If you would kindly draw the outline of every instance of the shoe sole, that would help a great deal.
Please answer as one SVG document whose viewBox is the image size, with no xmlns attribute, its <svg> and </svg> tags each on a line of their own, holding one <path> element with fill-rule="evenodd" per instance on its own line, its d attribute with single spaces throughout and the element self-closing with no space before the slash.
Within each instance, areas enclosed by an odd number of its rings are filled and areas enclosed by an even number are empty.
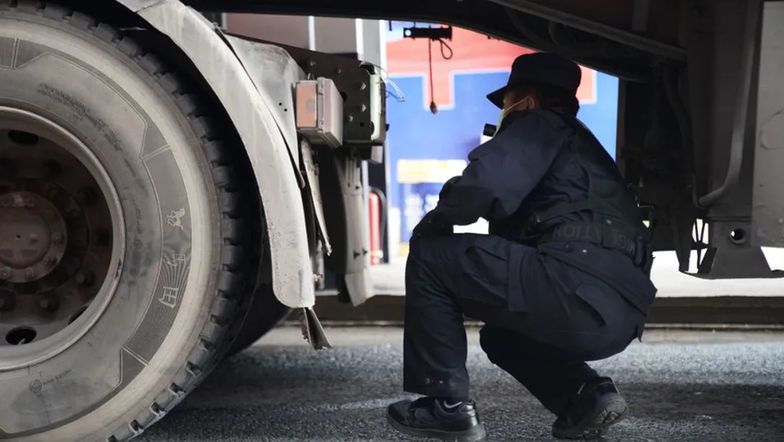
<svg viewBox="0 0 784 442">
<path fill-rule="evenodd" d="M 624 399 L 619 395 L 612 395 L 612 397 L 606 399 L 599 412 L 594 415 L 587 418 L 573 429 L 566 430 L 553 428 L 553 436 L 562 439 L 597 439 L 603 436 L 611 425 L 615 424 L 622 420 L 628 408 Z"/>
<path fill-rule="evenodd" d="M 457 442 L 477 442 L 485 440 L 486 434 L 484 427 L 481 423 L 472 429 L 457 432 L 453 432 L 435 429 L 418 429 L 407 427 L 401 424 L 387 414 L 387 420 L 392 427 L 398 431 L 410 436 L 428 438 L 436 438 L 441 440 Z"/>
</svg>

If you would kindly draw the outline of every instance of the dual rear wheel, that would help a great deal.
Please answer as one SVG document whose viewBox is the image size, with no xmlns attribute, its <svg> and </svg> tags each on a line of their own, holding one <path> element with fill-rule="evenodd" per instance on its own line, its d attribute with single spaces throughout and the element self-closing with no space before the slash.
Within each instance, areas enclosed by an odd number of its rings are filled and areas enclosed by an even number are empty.
<svg viewBox="0 0 784 442">
<path fill-rule="evenodd" d="M 252 304 L 256 312 L 275 307 L 261 327 L 257 321 L 243 332 L 245 345 L 274 325 L 285 312 L 266 290 L 254 304 L 253 297 L 262 250 L 262 214 L 243 149 L 213 106 L 206 107 L 187 82 L 126 35 L 87 16 L 52 3 L 0 0 L 0 397 L 0 439 L 43 440 L 125 440 L 154 423 L 191 391 L 227 352 Z"/>
</svg>

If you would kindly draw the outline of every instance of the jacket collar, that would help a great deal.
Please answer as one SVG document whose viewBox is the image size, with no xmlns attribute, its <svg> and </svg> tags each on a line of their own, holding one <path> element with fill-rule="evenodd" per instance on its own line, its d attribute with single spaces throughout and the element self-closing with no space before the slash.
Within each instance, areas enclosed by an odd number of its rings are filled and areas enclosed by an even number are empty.
<svg viewBox="0 0 784 442">
<path fill-rule="evenodd" d="M 523 110 L 521 111 L 513 111 L 508 114 L 501 123 L 498 133 L 500 133 L 508 127 L 515 121 L 523 117 L 533 110 Z M 568 115 L 565 109 L 561 107 L 550 107 L 540 110 L 546 110 L 554 112 L 560 115 L 564 116 Z"/>
</svg>

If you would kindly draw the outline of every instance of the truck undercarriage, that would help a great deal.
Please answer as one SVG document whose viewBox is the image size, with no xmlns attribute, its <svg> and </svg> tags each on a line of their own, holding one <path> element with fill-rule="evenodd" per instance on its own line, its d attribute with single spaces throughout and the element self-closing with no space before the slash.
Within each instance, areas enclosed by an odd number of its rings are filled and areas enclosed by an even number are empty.
<svg viewBox="0 0 784 442">
<path fill-rule="evenodd" d="M 642 205 L 650 207 L 657 250 L 677 250 L 681 271 L 688 271 L 692 249 L 706 249 L 696 275 L 707 278 L 774 277 L 758 246 L 784 246 L 784 214 L 775 172 L 765 166 L 780 162 L 781 88 L 774 79 L 780 74 L 780 31 L 781 5 L 762 1 L 604 1 L 600 7 L 590 2 L 518 0 L 414 1 L 386 2 L 249 1 L 215 2 L 198 0 L 187 2 L 201 10 L 343 16 L 348 9 L 356 17 L 427 21 L 459 25 L 539 50 L 553 51 L 620 78 L 618 158 L 628 182 L 636 188 Z M 694 231 L 710 225 L 705 241 L 696 242 Z"/>
</svg>

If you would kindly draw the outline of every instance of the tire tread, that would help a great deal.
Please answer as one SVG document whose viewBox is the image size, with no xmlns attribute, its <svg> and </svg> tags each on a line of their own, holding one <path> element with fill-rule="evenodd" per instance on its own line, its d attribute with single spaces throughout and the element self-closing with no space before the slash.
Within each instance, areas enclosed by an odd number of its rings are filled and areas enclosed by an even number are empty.
<svg viewBox="0 0 784 442">
<path fill-rule="evenodd" d="M 205 323 L 197 341 L 183 366 L 176 371 L 169 386 L 158 393 L 153 401 L 133 419 L 120 425 L 105 440 L 113 442 L 125 441 L 137 436 L 163 417 L 204 379 L 228 350 L 233 339 L 232 328 L 238 315 L 242 314 L 241 305 L 248 304 L 253 291 L 247 289 L 259 265 L 245 264 L 252 255 L 258 260 L 260 238 L 244 238 L 254 229 L 247 229 L 248 225 L 261 222 L 261 208 L 247 201 L 258 201 L 255 194 L 244 194 L 241 190 L 248 187 L 243 185 L 248 176 L 247 170 L 237 170 L 249 167 L 244 152 L 232 152 L 220 138 L 222 125 L 207 115 L 209 109 L 196 94 L 189 92 L 189 83 L 179 73 L 167 70 L 166 66 L 154 53 L 146 51 L 143 46 L 108 23 L 97 21 L 90 16 L 49 1 L 19 0 L 0 0 L 0 10 L 12 10 L 41 16 L 88 33 L 104 43 L 112 45 L 130 59 L 164 90 L 169 94 L 196 136 L 210 167 L 220 212 L 222 244 L 220 269 L 216 286 L 217 293 L 210 309 L 209 318 Z"/>
</svg>

